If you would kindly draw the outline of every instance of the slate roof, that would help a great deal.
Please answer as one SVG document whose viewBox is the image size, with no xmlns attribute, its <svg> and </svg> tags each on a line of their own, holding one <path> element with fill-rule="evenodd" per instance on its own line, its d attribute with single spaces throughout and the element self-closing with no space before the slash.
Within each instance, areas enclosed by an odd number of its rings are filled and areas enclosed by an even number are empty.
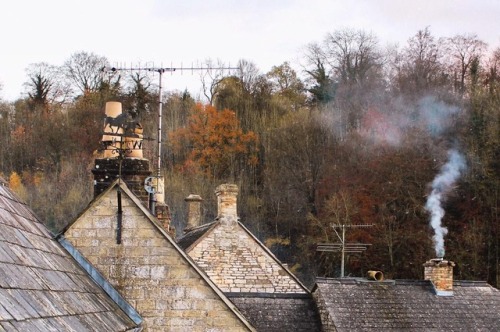
<svg viewBox="0 0 500 332">
<path fill-rule="evenodd" d="M 391 280 L 379 282 L 370 282 L 363 279 L 328 279 L 318 278 L 314 291 L 315 297 L 319 297 L 317 304 L 321 310 L 325 308 L 337 331 L 447 331 L 500 331 L 500 291 L 484 282 L 454 281 L 453 296 L 437 296 L 430 281 Z"/>
<path fill-rule="evenodd" d="M 2 181 L 0 187 L 0 330 L 17 331 L 133 331 L 140 329 L 89 277 L 51 235 L 33 213 Z"/>
<path fill-rule="evenodd" d="M 265 293 L 261 294 L 257 293 L 225 293 L 227 295 L 250 322 L 260 332 L 291 331 L 301 332 L 300 331 L 308 332 L 321 331 L 321 327 L 320 318 L 314 302 L 310 294 L 275 294 Z"/>
<path fill-rule="evenodd" d="M 184 250 L 186 250 L 194 244 L 199 240 L 214 227 L 219 223 L 215 221 L 210 223 L 209 223 L 193 228 L 189 229 L 184 235 L 177 239 L 177 244 Z"/>
</svg>

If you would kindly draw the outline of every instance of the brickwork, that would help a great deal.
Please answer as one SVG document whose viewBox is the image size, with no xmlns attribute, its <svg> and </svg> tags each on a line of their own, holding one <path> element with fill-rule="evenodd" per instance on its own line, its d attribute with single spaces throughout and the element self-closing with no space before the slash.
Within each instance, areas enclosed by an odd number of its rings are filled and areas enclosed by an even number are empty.
<svg viewBox="0 0 500 332">
<path fill-rule="evenodd" d="M 306 293 L 306 291 L 277 261 L 271 254 L 262 248 L 258 241 L 249 234 L 237 221 L 222 221 L 211 231 L 206 234 L 188 253 L 216 284 L 223 292 L 250 292 L 273 293 Z"/>
<path fill-rule="evenodd" d="M 145 191 L 144 186 L 145 179 L 153 173 L 149 169 L 150 162 L 146 159 L 126 158 L 122 160 L 121 171 L 122 178 L 134 194 L 147 206 L 148 204 L 148 193 Z M 120 160 L 117 158 L 101 158 L 95 159 L 95 164 L 92 170 L 94 177 L 94 198 L 104 191 L 119 177 L 120 171 Z"/>
<path fill-rule="evenodd" d="M 83 255 L 120 293 L 138 312 L 144 320 L 145 331 L 248 331 L 249 327 L 244 322 L 230 307 L 208 283 L 181 252 L 152 222 L 129 195 L 122 193 L 123 219 L 121 237 L 121 244 L 117 244 L 116 238 L 117 214 L 117 196 L 116 187 L 107 192 L 90 206 L 66 231 L 64 235 Z"/>
<path fill-rule="evenodd" d="M 427 261 L 424 265 L 424 280 L 431 280 L 437 292 L 442 292 L 451 293 L 453 290 L 453 267 L 455 266 L 454 262 L 449 261 L 440 259 L 434 259 Z"/>
</svg>

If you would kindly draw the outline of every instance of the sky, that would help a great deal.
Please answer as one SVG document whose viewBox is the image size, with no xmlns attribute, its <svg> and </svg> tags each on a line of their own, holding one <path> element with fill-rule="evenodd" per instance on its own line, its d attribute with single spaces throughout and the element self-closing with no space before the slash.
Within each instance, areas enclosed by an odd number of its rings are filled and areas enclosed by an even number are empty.
<svg viewBox="0 0 500 332">
<path fill-rule="evenodd" d="M 86 52 L 106 57 L 113 66 L 126 67 L 187 67 L 196 66 L 208 59 L 234 65 L 241 59 L 253 62 L 263 74 L 286 61 L 297 71 L 301 70 L 300 61 L 305 45 L 315 42 L 321 42 L 328 33 L 345 28 L 359 29 L 371 32 L 379 38 L 381 45 L 397 43 L 402 46 L 420 30 L 428 27 L 434 37 L 451 37 L 458 34 L 474 33 L 492 49 L 500 46 L 500 0 L 257 0 L 247 1 L 235 0 L 3 0 L 0 5 L 0 32 L 2 47 L 0 54 L 0 100 L 13 101 L 21 97 L 24 91 L 23 83 L 27 80 L 26 69 L 30 64 L 45 62 L 59 67 L 75 53 Z M 188 89 L 193 96 L 200 96 L 200 77 L 198 72 L 185 71 L 163 75 L 162 83 L 165 91 Z"/>
</svg>

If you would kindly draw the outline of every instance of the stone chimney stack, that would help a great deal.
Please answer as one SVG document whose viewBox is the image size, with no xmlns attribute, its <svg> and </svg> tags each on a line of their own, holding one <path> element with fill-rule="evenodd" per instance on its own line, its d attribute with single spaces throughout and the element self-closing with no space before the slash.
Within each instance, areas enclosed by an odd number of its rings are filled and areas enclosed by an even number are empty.
<svg viewBox="0 0 500 332">
<path fill-rule="evenodd" d="M 454 262 L 445 260 L 440 258 L 435 258 L 437 259 L 432 259 L 424 263 L 424 279 L 431 281 L 435 289 L 436 295 L 443 296 L 453 296 L 453 268 L 456 264 Z"/>
<path fill-rule="evenodd" d="M 221 223 L 229 224 L 237 222 L 238 218 L 237 213 L 237 201 L 238 189 L 237 185 L 233 184 L 222 184 L 216 188 L 215 192 L 217 196 L 217 200 L 218 212 L 217 218 L 223 222 Z"/>
<path fill-rule="evenodd" d="M 192 194 L 189 195 L 189 196 L 184 199 L 187 203 L 188 214 L 187 223 L 185 230 L 185 232 L 190 230 L 201 225 L 201 204 L 202 200 L 201 196 Z"/>
</svg>

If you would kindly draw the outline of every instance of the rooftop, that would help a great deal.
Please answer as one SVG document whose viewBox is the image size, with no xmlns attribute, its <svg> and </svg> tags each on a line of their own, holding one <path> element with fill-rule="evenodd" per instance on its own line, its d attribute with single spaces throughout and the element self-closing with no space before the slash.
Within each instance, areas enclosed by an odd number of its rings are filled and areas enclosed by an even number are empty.
<svg viewBox="0 0 500 332">
<path fill-rule="evenodd" d="M 227 295 L 254 327 L 260 332 L 289 331 L 299 331 L 308 332 L 321 331 L 321 327 L 320 318 L 313 299 L 310 294 L 282 294 L 276 293 L 272 294 L 268 293 L 226 293 L 226 297 Z"/>
<path fill-rule="evenodd" d="M 136 329 L 136 325 L 89 277 L 51 235 L 33 213 L 4 183 L 0 183 L 0 330 L 39 331 L 131 331 Z"/>
<path fill-rule="evenodd" d="M 338 279 L 318 278 L 313 293 L 323 301 L 330 319 L 334 324 L 337 331 L 362 331 L 377 329 L 385 331 L 389 330 L 422 331 L 496 331 L 500 330 L 500 291 L 494 288 L 485 282 L 455 281 L 453 288 L 453 296 L 444 297 L 436 295 L 432 282 L 424 280 L 397 280 L 371 281 L 361 278 L 346 278 Z"/>
<path fill-rule="evenodd" d="M 177 239 L 177 244 L 184 250 L 186 250 L 194 244 L 200 239 L 211 229 L 216 226 L 217 222 L 217 221 L 201 225 L 197 227 L 190 229 L 183 235 Z"/>
</svg>

